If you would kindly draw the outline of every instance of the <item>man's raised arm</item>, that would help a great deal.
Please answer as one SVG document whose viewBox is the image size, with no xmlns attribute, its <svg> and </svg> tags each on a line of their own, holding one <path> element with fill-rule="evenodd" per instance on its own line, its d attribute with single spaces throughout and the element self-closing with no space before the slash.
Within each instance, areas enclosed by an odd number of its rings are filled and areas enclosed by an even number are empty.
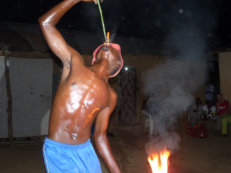
<svg viewBox="0 0 231 173">
<path fill-rule="evenodd" d="M 46 13 L 41 17 L 39 19 L 39 23 L 46 40 L 50 48 L 54 53 L 54 54 L 60 58 L 64 65 L 69 65 L 71 61 L 73 51 L 74 53 L 78 55 L 77 58 L 78 56 L 81 62 L 82 62 L 81 56 L 79 55 L 79 53 L 70 48 L 70 47 L 66 42 L 59 31 L 55 27 L 58 22 L 63 15 L 73 6 L 81 1 L 91 2 L 95 2 L 96 4 L 96 0 L 64 0 Z"/>
<path fill-rule="evenodd" d="M 110 146 L 107 136 L 107 129 L 110 115 L 114 109 L 116 105 L 117 96 L 116 95 L 113 90 L 111 95 L 110 104 L 109 106 L 105 108 L 97 115 L 96 119 L 96 123 L 94 135 L 95 142 L 97 149 L 104 160 L 106 164 L 112 173 L 119 173 L 121 172 L 113 156 Z"/>
</svg>

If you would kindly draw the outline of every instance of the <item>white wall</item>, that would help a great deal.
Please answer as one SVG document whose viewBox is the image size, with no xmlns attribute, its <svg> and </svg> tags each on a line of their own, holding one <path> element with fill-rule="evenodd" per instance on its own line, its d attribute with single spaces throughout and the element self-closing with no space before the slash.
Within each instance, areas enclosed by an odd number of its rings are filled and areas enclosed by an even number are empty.
<svg viewBox="0 0 231 173">
<path fill-rule="evenodd" d="M 0 138 L 4 138 L 8 137 L 8 123 L 7 106 L 7 94 L 6 87 L 5 72 L 4 57 L 2 56 L 0 56 Z"/>
<path fill-rule="evenodd" d="M 51 106 L 52 94 L 52 83 L 53 65 L 51 59 L 30 59 L 16 58 L 10 57 L 10 78 L 12 98 L 12 108 L 13 130 L 13 137 L 22 137 L 33 136 L 46 135 L 48 132 L 48 127 L 49 111 Z"/>
</svg>

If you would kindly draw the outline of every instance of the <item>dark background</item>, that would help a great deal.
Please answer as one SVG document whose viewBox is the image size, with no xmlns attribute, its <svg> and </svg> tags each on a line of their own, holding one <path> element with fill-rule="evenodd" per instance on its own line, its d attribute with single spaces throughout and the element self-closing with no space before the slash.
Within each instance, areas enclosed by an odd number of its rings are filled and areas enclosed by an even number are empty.
<svg viewBox="0 0 231 173">
<path fill-rule="evenodd" d="M 104 14 L 106 29 L 111 32 L 118 35 L 139 38 L 148 38 L 161 42 L 165 41 L 167 35 L 171 32 L 172 28 L 180 28 L 185 25 L 193 23 L 196 24 L 194 26 L 199 27 L 202 32 L 204 37 L 208 40 L 209 48 L 215 48 L 228 45 L 231 43 L 231 26 L 230 22 L 231 12 L 230 8 L 231 4 L 231 0 L 138 0 L 105 0 L 102 6 Z M 37 23 L 38 18 L 44 13 L 60 1 L 61 0 L 1 0 L 0 11 L 0 21 L 6 21 L 28 23 Z M 81 3 L 68 12 L 62 19 L 58 25 L 58 27 L 62 27 L 72 29 L 93 32 L 102 32 L 98 8 L 92 3 Z"/>
</svg>

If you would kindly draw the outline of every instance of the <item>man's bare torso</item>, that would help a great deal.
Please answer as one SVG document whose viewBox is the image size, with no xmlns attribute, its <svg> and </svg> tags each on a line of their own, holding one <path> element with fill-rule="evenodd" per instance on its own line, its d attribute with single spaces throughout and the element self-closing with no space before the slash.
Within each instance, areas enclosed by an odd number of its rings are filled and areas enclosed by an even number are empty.
<svg viewBox="0 0 231 173">
<path fill-rule="evenodd" d="M 97 77 L 95 73 L 91 71 L 91 69 L 83 65 L 75 67 L 75 63 L 73 58 L 72 67 L 68 69 L 64 69 L 60 83 L 52 106 L 50 118 L 49 133 L 48 137 L 53 140 L 69 144 L 77 144 L 85 142 L 89 138 L 92 124 L 96 115 L 104 108 L 109 104 L 110 100 L 110 93 L 113 92 L 107 83 Z"/>
<path fill-rule="evenodd" d="M 91 68 L 85 67 L 83 60 L 78 51 L 73 49 L 65 40 L 59 31 L 56 27 L 57 24 L 63 15 L 75 5 L 81 2 L 98 2 L 95 0 L 63 0 L 39 18 L 39 23 L 44 37 L 53 53 L 61 60 L 64 66 L 63 69 L 62 78 L 53 103 L 50 116 L 49 133 L 48 137 L 53 140 L 63 143 L 70 144 L 79 144 L 85 142 L 89 138 L 92 122 L 95 120 L 94 143 L 100 155 L 101 155 L 111 172 L 117 173 L 121 172 L 113 156 L 107 136 L 107 130 L 110 116 L 116 105 L 117 96 L 108 84 L 108 78 L 113 77 L 120 71 L 123 65 L 123 59 L 122 61 L 120 46 L 115 44 L 108 43 L 103 45 L 104 49 L 97 48 L 94 54 Z"/>
</svg>

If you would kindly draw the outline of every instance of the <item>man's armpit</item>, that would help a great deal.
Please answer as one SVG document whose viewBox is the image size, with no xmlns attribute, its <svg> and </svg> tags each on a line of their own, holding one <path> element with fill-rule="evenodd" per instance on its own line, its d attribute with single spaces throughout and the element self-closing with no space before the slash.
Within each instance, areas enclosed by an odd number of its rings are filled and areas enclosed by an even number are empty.
<svg viewBox="0 0 231 173">
<path fill-rule="evenodd" d="M 71 67 L 71 61 L 69 60 L 64 60 L 63 63 L 63 69 L 64 67 L 70 69 Z"/>
</svg>

